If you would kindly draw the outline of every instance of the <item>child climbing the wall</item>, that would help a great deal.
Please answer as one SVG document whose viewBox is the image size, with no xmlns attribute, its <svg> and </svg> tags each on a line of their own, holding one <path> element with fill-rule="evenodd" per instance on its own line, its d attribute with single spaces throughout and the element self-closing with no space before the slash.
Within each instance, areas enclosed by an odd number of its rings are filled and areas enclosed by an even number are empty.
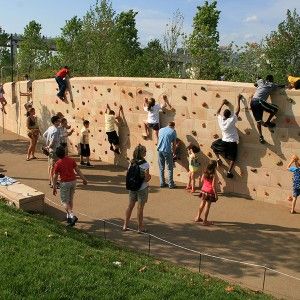
<svg viewBox="0 0 300 300">
<path fill-rule="evenodd" d="M 7 106 L 7 102 L 4 96 L 5 92 L 2 83 L 0 86 L 0 95 L 1 111 L 6 114 L 7 114 L 6 110 L 5 109 L 6 104 Z"/>
<path fill-rule="evenodd" d="M 84 120 L 83 124 L 83 128 L 81 129 L 80 136 L 80 164 L 83 166 L 92 167 L 92 165 L 90 163 L 90 155 L 89 136 L 89 126 L 90 122 L 88 120 Z M 84 162 L 84 157 L 86 160 L 86 162 Z"/>
<path fill-rule="evenodd" d="M 208 226 L 213 225 L 213 222 L 207 220 L 209 214 L 211 203 L 215 202 L 218 200 L 217 189 L 217 185 L 218 179 L 216 174 L 217 162 L 218 161 L 212 160 L 207 166 L 205 171 L 200 180 L 201 185 L 202 183 L 201 191 L 199 196 L 202 200 L 200 204 L 197 217 L 195 218 L 195 222 L 202 222 L 203 226 Z M 204 219 L 200 218 L 204 209 Z"/>
<path fill-rule="evenodd" d="M 292 214 L 296 213 L 295 209 L 297 198 L 300 194 L 300 167 L 299 158 L 297 155 L 293 155 L 289 164 L 288 165 L 287 169 L 292 172 L 293 172 L 293 194 L 292 207 L 290 212 Z M 294 165 L 294 166 L 291 165 L 295 164 Z"/>
<path fill-rule="evenodd" d="M 144 111 L 148 112 L 148 117 L 146 122 L 144 122 L 145 133 L 143 134 L 143 138 L 145 139 L 149 138 L 150 134 L 149 128 L 150 130 L 150 128 L 154 130 L 156 138 L 156 141 L 158 141 L 158 134 L 160 127 L 159 112 L 168 106 L 171 110 L 172 108 L 168 100 L 166 95 L 164 95 L 163 98 L 163 104 L 156 104 L 156 102 L 154 98 L 150 98 L 148 101 L 148 98 L 145 98 L 144 105 Z"/>
<path fill-rule="evenodd" d="M 190 193 L 194 193 L 195 191 L 195 181 L 197 174 L 199 170 L 200 164 L 200 159 L 199 154 L 200 150 L 199 147 L 198 147 L 194 145 L 190 145 L 187 147 L 189 158 L 189 180 L 187 185 L 186 190 L 192 192 Z"/>
<path fill-rule="evenodd" d="M 118 114 L 119 115 L 115 116 L 115 112 L 111 109 L 109 105 L 107 103 L 105 114 L 105 130 L 108 137 L 108 141 L 110 144 L 110 150 L 115 152 L 116 154 L 120 154 L 120 144 L 119 137 L 115 129 L 115 124 L 119 124 L 118 123 L 120 119 L 120 115 L 123 110 L 122 106 L 120 104 Z"/>
</svg>

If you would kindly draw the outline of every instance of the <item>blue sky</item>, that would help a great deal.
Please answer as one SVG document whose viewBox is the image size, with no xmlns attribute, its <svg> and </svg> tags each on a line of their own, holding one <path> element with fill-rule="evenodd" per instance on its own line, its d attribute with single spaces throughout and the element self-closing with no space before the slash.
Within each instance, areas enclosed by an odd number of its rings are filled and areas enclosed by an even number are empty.
<svg viewBox="0 0 300 300">
<path fill-rule="evenodd" d="M 220 37 L 220 43 L 223 45 L 233 41 L 242 44 L 247 41 L 258 41 L 264 36 L 274 30 L 281 21 L 285 19 L 286 10 L 296 8 L 300 15 L 300 0 L 218 0 L 218 7 L 221 12 L 219 27 Z M 60 32 L 60 28 L 64 26 L 65 20 L 69 19 L 74 16 L 82 17 L 89 8 L 97 0 L 0 0 L 1 14 L 0 23 L 0 27 L 9 33 L 22 33 L 24 27 L 29 21 L 35 20 L 42 24 L 43 29 L 42 34 L 48 36 L 57 36 Z M 140 41 L 144 46 L 151 38 L 161 38 L 168 22 L 177 8 L 181 11 L 184 17 L 184 28 L 185 32 L 190 33 L 192 29 L 192 21 L 195 14 L 197 5 L 202 5 L 205 0 L 112 0 L 113 8 L 118 12 L 124 10 L 133 9 L 138 12 L 137 21 L 137 25 L 139 32 Z"/>
</svg>

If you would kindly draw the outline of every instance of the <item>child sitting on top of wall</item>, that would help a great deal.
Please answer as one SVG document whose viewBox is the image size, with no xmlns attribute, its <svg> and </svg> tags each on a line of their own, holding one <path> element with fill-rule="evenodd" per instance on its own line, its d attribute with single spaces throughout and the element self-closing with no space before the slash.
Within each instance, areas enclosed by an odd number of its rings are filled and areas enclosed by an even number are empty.
<svg viewBox="0 0 300 300">
<path fill-rule="evenodd" d="M 295 209 L 297 198 L 300 194 L 300 167 L 299 158 L 297 155 L 293 155 L 289 164 L 288 165 L 287 169 L 292 172 L 293 172 L 293 194 L 292 207 L 290 212 L 292 214 L 296 213 Z M 294 165 L 294 166 L 291 165 L 295 164 Z"/>
<path fill-rule="evenodd" d="M 115 124 L 119 122 L 120 118 L 120 114 L 123 109 L 121 105 L 120 104 L 118 114 L 116 117 L 114 111 L 110 109 L 110 107 L 107 103 L 105 114 L 105 131 L 108 137 L 108 141 L 110 144 L 110 150 L 116 152 L 114 153 L 120 154 L 120 146 L 119 137 L 115 129 Z"/>
<path fill-rule="evenodd" d="M 6 114 L 7 114 L 7 113 L 5 109 L 6 104 L 7 106 L 7 102 L 5 98 L 4 97 L 5 92 L 3 88 L 3 86 L 1 83 L 0 88 L 0 100 L 1 106 L 2 104 L 1 111 Z"/>
</svg>

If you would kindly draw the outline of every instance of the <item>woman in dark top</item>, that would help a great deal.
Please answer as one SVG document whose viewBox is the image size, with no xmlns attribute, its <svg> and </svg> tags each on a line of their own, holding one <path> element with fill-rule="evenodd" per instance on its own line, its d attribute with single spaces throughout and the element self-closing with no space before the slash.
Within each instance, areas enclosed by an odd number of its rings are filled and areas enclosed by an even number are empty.
<svg viewBox="0 0 300 300">
<path fill-rule="evenodd" d="M 37 118 L 35 115 L 35 110 L 36 109 L 32 108 L 27 112 L 27 120 L 26 124 L 27 124 L 28 137 L 30 138 L 30 142 L 27 153 L 27 158 L 26 160 L 28 161 L 32 159 L 36 159 L 35 155 L 36 146 L 40 132 L 37 122 Z"/>
</svg>

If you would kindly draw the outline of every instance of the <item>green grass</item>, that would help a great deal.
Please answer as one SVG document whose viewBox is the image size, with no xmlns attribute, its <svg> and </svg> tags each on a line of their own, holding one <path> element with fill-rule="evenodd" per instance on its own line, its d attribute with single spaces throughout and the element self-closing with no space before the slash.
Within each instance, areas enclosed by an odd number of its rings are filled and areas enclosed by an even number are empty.
<svg viewBox="0 0 300 300">
<path fill-rule="evenodd" d="M 65 227 L 54 220 L 46 217 L 29 215 L 6 206 L 0 202 L 0 299 L 157 299 L 273 299 L 265 294 L 256 294 L 236 286 L 232 292 L 226 292 L 229 283 L 192 272 L 165 262 L 160 262 L 152 258 L 127 250 L 121 249 L 111 243 L 78 230 Z M 122 262 L 121 267 L 113 265 L 115 261 Z M 146 266 L 145 271 L 140 269 Z"/>
</svg>

